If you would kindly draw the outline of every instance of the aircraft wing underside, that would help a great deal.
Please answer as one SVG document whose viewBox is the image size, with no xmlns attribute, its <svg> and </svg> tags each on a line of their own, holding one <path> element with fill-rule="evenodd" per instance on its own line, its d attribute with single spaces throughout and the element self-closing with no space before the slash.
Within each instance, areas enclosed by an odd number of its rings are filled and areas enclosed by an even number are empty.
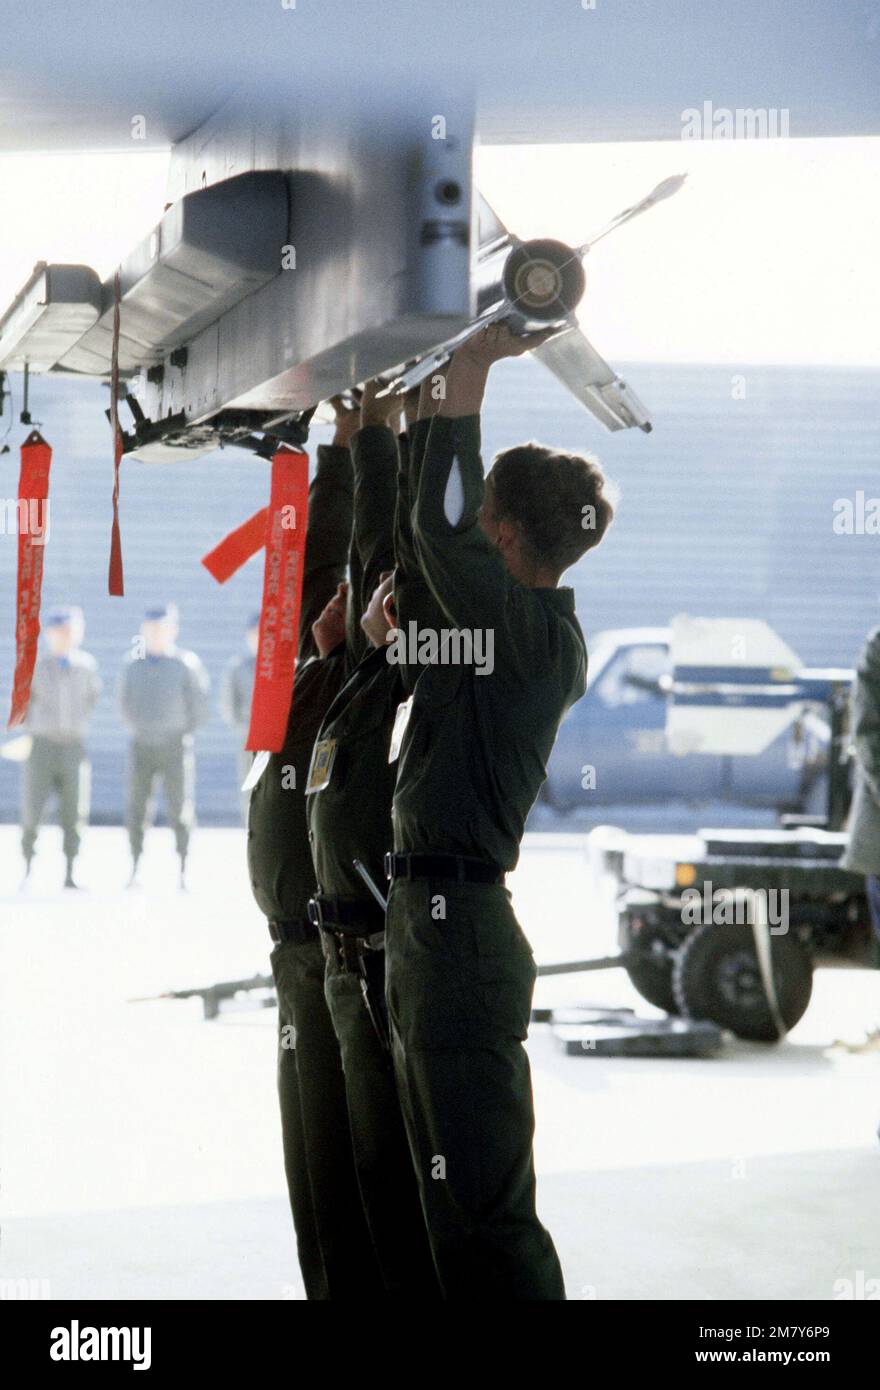
<svg viewBox="0 0 880 1390">
<path fill-rule="evenodd" d="M 789 110 L 792 136 L 866 134 L 880 132 L 880 11 L 875 0 L 840 5 L 772 0 L 740 0 L 736 5 L 677 0 L 658 5 L 639 0 L 510 0 L 502 5 L 473 4 L 473 0 L 322 0 L 246 5 L 240 0 L 145 0 L 133 14 L 113 20 L 105 6 L 81 0 L 31 0 L 28 5 L 6 6 L 1 57 L 0 150 L 130 148 L 133 120 L 140 117 L 146 144 L 173 145 L 197 129 L 248 76 L 262 93 L 290 100 L 303 95 L 310 110 L 320 110 L 357 90 L 378 124 L 387 110 L 407 104 L 414 113 L 429 90 L 434 114 L 467 83 L 475 93 L 481 139 L 495 143 L 667 139 L 681 137 L 682 112 L 712 98 L 717 105 Z"/>
</svg>

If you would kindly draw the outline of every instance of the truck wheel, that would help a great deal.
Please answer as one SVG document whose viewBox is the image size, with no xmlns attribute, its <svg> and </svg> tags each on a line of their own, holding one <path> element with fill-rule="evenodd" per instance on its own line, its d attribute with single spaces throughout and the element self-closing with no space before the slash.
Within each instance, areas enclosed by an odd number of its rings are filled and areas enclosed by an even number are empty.
<svg viewBox="0 0 880 1390">
<path fill-rule="evenodd" d="M 638 925 L 630 922 L 629 932 L 630 944 L 626 952 L 626 971 L 632 983 L 641 996 L 649 1003 L 672 1015 L 677 1015 L 681 1009 L 674 993 L 672 946 L 662 928 L 650 923 Z"/>
<path fill-rule="evenodd" d="M 681 1012 L 692 1018 L 708 1020 L 747 1040 L 775 1042 L 780 1039 L 764 990 L 751 927 L 747 925 L 709 923 L 696 928 L 686 939 L 675 961 L 673 976 L 674 991 Z M 778 1006 L 786 1028 L 790 1030 L 804 1014 L 810 1000 L 812 987 L 812 966 L 809 956 L 801 944 L 790 935 L 771 937 L 771 955 Z"/>
</svg>

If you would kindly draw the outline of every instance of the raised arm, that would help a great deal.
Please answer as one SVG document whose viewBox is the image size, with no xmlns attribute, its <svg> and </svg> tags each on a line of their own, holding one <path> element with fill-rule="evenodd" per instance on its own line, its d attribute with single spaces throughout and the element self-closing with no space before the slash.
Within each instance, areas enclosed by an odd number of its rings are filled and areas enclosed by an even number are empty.
<svg viewBox="0 0 880 1390">
<path fill-rule="evenodd" d="M 423 575 L 413 535 L 412 512 L 417 491 L 419 474 L 432 419 L 440 403 L 440 395 L 436 385 L 443 382 L 443 373 L 439 374 L 408 394 L 404 407 L 407 430 L 399 442 L 398 492 L 395 519 L 395 562 L 394 595 L 398 627 L 406 633 L 410 630 L 409 625 L 414 622 L 419 630 L 443 627 L 443 614 Z M 404 682 L 410 689 L 420 673 L 417 666 L 403 669 Z"/>
<path fill-rule="evenodd" d="M 420 419 L 420 389 L 417 387 L 406 396 L 404 403 L 405 432 L 401 435 L 398 444 L 398 456 L 399 460 L 395 517 L 394 545 L 395 555 L 395 596 L 399 606 L 398 587 L 405 582 L 412 582 L 419 576 L 419 567 L 413 539 L 411 514 L 415 493 L 414 473 L 423 453 L 431 419 Z"/>
<path fill-rule="evenodd" d="M 298 652 L 299 660 L 304 661 L 318 653 L 311 627 L 346 577 L 353 518 L 353 480 L 350 441 L 359 421 L 358 411 L 347 409 L 338 397 L 332 402 L 336 415 L 335 435 L 331 444 L 318 446 L 315 474 L 310 486 Z"/>
<path fill-rule="evenodd" d="M 448 620 L 457 628 L 501 628 L 511 621 L 509 607 L 512 596 L 525 602 L 529 591 L 513 581 L 498 548 L 479 525 L 486 490 L 481 459 L 479 414 L 491 365 L 503 357 L 517 356 L 543 341 L 545 334 L 516 339 L 503 325 L 492 325 L 460 347 L 451 360 L 443 396 L 432 419 L 419 473 L 413 515 L 414 543 L 423 576 Z"/>
<path fill-rule="evenodd" d="M 365 383 L 361 405 L 360 428 L 352 440 L 355 498 L 354 506 L 353 559 L 356 554 L 359 571 L 359 583 L 353 597 L 359 607 L 358 621 L 383 574 L 394 567 L 394 531 L 398 465 L 397 441 L 394 427 L 400 412 L 400 399 L 378 397 L 379 383 L 372 381 Z"/>
</svg>

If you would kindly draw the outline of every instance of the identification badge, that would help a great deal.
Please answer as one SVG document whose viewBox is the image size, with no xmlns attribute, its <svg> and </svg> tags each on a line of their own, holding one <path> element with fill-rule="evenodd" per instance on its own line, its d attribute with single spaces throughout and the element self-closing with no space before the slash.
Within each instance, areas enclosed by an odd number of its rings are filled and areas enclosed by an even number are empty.
<svg viewBox="0 0 880 1390">
<path fill-rule="evenodd" d="M 305 795 L 321 791 L 328 786 L 330 780 L 337 749 L 338 740 L 332 738 L 319 741 L 315 745 L 309 770 Z"/>
<path fill-rule="evenodd" d="M 271 757 L 271 751 L 264 750 L 256 753 L 246 777 L 241 787 L 242 792 L 249 792 L 256 786 L 267 766 Z"/>
<path fill-rule="evenodd" d="M 392 731 L 388 762 L 393 764 L 399 756 L 405 731 L 411 714 L 414 696 L 411 695 L 408 699 L 398 705 Z"/>
</svg>

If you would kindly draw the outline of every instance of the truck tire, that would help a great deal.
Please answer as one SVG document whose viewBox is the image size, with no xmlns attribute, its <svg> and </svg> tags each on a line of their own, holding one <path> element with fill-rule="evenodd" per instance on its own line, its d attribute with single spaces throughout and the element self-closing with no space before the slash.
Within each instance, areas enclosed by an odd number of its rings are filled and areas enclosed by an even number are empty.
<svg viewBox="0 0 880 1390">
<path fill-rule="evenodd" d="M 744 1039 L 769 1042 L 779 1042 L 777 1029 L 763 986 L 751 928 L 748 924 L 709 924 L 695 928 L 686 939 L 675 961 L 673 975 L 674 992 L 681 1012 L 691 1018 L 708 1020 Z M 788 1031 L 802 1018 L 809 1002 L 812 988 L 812 967 L 809 955 L 799 941 L 789 935 L 771 937 L 771 955 L 779 1010 Z"/>
<path fill-rule="evenodd" d="M 649 923 L 641 926 L 638 931 L 630 933 L 630 944 L 626 952 L 625 968 L 631 982 L 642 997 L 649 1003 L 671 1015 L 680 1014 L 680 1006 L 676 998 L 673 982 L 673 955 L 666 933 L 657 925 Z"/>
</svg>

